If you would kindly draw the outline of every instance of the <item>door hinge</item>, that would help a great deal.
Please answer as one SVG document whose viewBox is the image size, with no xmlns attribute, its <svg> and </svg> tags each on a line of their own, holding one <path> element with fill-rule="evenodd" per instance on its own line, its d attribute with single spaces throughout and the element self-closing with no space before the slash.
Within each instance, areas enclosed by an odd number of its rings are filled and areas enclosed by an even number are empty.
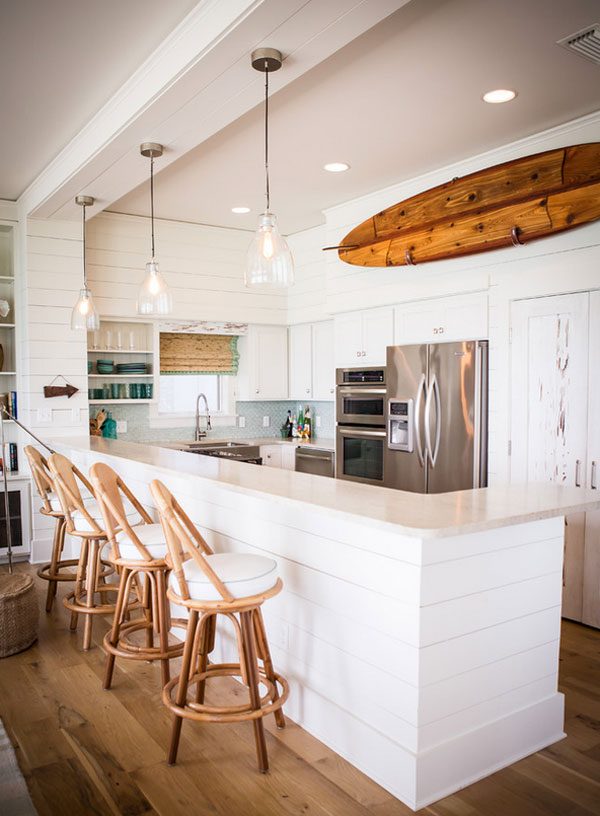
<svg viewBox="0 0 600 816">
<path fill-rule="evenodd" d="M 512 450 L 512 442 L 510 439 L 508 442 L 508 456 L 511 456 Z"/>
</svg>

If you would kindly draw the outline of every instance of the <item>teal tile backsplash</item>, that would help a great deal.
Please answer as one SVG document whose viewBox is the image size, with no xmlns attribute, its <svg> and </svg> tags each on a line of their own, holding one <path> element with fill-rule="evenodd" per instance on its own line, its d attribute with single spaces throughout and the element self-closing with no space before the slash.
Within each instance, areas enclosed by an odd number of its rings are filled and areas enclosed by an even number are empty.
<svg viewBox="0 0 600 816">
<path fill-rule="evenodd" d="M 237 425 L 225 426 L 217 425 L 208 437 L 223 438 L 280 437 L 280 426 L 285 422 L 288 410 L 297 411 L 298 403 L 290 401 L 239 402 L 237 404 L 237 415 L 245 417 L 246 423 L 242 429 Z M 127 420 L 127 433 L 118 433 L 118 438 L 129 441 L 138 442 L 162 440 L 167 441 L 193 438 L 193 428 L 189 426 L 174 428 L 149 428 L 149 406 L 145 404 L 136 405 L 128 404 L 124 405 L 110 404 L 105 407 L 117 421 Z M 313 417 L 320 417 L 321 427 L 317 428 L 313 419 L 314 437 L 332 438 L 335 432 L 334 409 L 334 402 L 309 402 Z M 263 427 L 263 416 L 269 416 L 270 424 L 268 428 Z M 90 409 L 91 415 L 95 415 L 101 406 L 93 405 Z"/>
</svg>

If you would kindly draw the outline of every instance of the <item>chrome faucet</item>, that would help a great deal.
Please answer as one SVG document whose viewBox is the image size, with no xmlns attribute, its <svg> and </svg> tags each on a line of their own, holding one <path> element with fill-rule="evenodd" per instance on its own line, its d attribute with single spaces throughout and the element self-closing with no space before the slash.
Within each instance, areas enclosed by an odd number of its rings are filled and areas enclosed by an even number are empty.
<svg viewBox="0 0 600 816">
<path fill-rule="evenodd" d="M 197 398 L 196 403 L 195 428 L 195 442 L 207 436 L 208 431 L 212 429 L 208 403 L 207 399 L 204 393 L 200 393 Z M 205 409 L 206 428 L 204 430 L 200 430 L 200 414 L 199 407 L 201 398 L 204 401 Z"/>
</svg>

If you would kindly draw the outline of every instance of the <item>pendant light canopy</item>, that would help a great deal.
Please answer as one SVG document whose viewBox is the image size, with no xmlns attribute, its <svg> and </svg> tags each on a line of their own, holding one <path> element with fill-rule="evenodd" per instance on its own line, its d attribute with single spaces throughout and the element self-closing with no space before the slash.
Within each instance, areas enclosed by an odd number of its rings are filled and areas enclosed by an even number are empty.
<svg viewBox="0 0 600 816">
<path fill-rule="evenodd" d="M 77 301 L 72 311 L 71 320 L 71 329 L 85 329 L 89 331 L 95 331 L 99 329 L 100 325 L 99 316 L 94 304 L 92 294 L 87 284 L 86 261 L 86 220 L 85 211 L 87 206 L 92 206 L 96 200 L 93 197 L 80 195 L 75 198 L 75 202 L 82 207 L 83 271 L 83 287 L 80 291 Z"/>
<path fill-rule="evenodd" d="M 140 150 L 141 155 L 150 159 L 150 188 L 151 210 L 151 260 L 146 265 L 146 273 L 138 293 L 137 304 L 137 313 L 146 316 L 161 316 L 170 314 L 172 310 L 172 297 L 166 282 L 160 272 L 155 256 L 154 213 L 154 159 L 161 156 L 163 152 L 163 146 L 157 143 L 141 143 Z"/>
<path fill-rule="evenodd" d="M 245 280 L 246 286 L 254 288 L 275 289 L 288 287 L 294 285 L 294 265 L 292 255 L 286 241 L 279 231 L 276 217 L 270 210 L 269 162 L 268 157 L 268 107 L 269 73 L 278 70 L 282 64 L 282 53 L 273 48 L 261 48 L 252 53 L 252 66 L 257 70 L 265 73 L 265 177 L 266 211 L 260 216 L 257 232 L 248 252 Z"/>
</svg>

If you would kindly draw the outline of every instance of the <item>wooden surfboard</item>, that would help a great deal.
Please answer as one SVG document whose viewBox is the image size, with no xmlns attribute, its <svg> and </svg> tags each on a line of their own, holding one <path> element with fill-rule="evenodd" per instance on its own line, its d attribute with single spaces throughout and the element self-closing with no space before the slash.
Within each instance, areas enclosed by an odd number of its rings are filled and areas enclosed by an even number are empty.
<svg viewBox="0 0 600 816">
<path fill-rule="evenodd" d="M 350 264 L 368 267 L 400 266 L 458 257 L 518 244 L 555 234 L 600 219 L 600 143 L 589 143 L 552 150 L 497 165 L 451 181 L 407 199 L 373 216 L 347 234 L 338 250 L 339 258 Z"/>
</svg>

